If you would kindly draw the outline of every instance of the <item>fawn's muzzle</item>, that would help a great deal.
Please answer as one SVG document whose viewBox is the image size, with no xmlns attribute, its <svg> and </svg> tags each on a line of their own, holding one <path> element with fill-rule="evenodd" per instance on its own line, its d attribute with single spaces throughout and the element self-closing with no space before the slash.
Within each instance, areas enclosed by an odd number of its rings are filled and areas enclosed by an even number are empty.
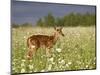
<svg viewBox="0 0 100 75">
<path fill-rule="evenodd" d="M 65 36 L 62 32 L 62 36 L 64 37 Z"/>
</svg>

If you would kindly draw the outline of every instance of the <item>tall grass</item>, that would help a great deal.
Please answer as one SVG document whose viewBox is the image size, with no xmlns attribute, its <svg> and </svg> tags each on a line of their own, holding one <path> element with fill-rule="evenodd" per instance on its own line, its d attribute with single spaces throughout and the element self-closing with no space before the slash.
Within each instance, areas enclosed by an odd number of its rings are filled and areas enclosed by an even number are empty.
<svg viewBox="0 0 100 75">
<path fill-rule="evenodd" d="M 30 27 L 22 27 L 18 28 L 12 28 L 12 73 L 26 73 L 41 72 L 56 71 L 73 70 L 78 70 L 91 69 L 95 69 L 96 67 L 96 51 L 95 44 L 96 40 L 95 39 L 95 28 L 93 27 L 67 27 L 63 28 L 63 32 L 65 35 L 65 37 L 60 37 L 60 38 L 51 50 L 51 57 L 46 57 L 45 50 L 41 48 L 39 49 L 38 50 L 36 56 L 30 61 L 26 59 L 25 58 L 27 50 L 28 50 L 26 41 L 28 37 L 34 34 L 52 35 L 54 31 L 54 29 L 52 27 L 50 28 Z"/>
</svg>

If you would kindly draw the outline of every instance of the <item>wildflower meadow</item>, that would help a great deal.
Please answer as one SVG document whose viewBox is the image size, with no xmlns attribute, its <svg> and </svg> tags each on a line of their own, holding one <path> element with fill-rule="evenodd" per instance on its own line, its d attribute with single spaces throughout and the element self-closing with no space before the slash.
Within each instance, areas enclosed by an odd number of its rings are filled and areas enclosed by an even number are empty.
<svg viewBox="0 0 100 75">
<path fill-rule="evenodd" d="M 55 45 L 51 49 L 51 57 L 47 57 L 45 51 L 45 49 L 41 48 L 38 49 L 36 55 L 30 60 L 26 59 L 26 54 L 28 50 L 27 43 L 27 38 L 32 35 L 39 34 L 48 35 L 52 35 L 54 31 L 54 28 L 52 27 L 26 27 L 12 28 L 12 56 L 11 54 L 12 62 L 12 72 L 13 74 L 18 73 L 29 73 L 44 72 L 61 71 L 78 70 L 85 70 L 96 69 L 96 36 L 95 27 L 93 26 L 89 27 L 63 27 L 63 29 L 62 29 L 65 36 L 63 38 L 62 35 Z"/>
</svg>

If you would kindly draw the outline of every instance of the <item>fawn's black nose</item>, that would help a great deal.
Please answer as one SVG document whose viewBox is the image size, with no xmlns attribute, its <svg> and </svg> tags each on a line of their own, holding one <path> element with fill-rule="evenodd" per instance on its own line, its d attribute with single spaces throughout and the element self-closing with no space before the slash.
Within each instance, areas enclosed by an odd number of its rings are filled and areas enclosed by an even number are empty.
<svg viewBox="0 0 100 75">
<path fill-rule="evenodd" d="M 62 34 L 63 37 L 66 35 Z"/>
</svg>

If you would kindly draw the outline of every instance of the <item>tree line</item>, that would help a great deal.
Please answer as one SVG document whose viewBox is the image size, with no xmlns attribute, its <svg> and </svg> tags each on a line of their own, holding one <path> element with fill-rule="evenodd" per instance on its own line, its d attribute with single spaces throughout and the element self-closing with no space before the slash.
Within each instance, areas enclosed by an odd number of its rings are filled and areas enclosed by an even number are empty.
<svg viewBox="0 0 100 75">
<path fill-rule="evenodd" d="M 39 19 L 36 24 L 38 26 L 44 27 L 44 26 L 48 27 L 49 26 L 56 26 L 54 25 L 59 26 L 91 26 L 96 25 L 96 15 L 94 14 L 87 13 L 83 14 L 77 13 L 71 13 L 66 15 L 62 17 L 56 17 L 56 18 L 51 14 L 53 13 L 49 13 L 46 17 L 45 15 L 44 17 Z"/>
<path fill-rule="evenodd" d="M 33 25 L 30 23 L 26 23 L 28 22 L 21 24 L 12 23 L 12 28 L 16 28 L 23 27 L 29 27 Z"/>
<path fill-rule="evenodd" d="M 92 26 L 96 25 L 96 15 L 94 14 L 87 13 L 83 14 L 77 13 L 72 13 L 65 15 L 61 17 L 54 17 L 52 13 L 47 13 L 49 14 L 43 17 L 38 19 L 38 21 L 37 21 L 35 26 L 45 27 L 58 26 L 73 26 L 71 27 L 80 26 Z M 14 23 L 12 25 L 13 28 L 21 27 L 34 26 L 30 23 L 18 24 Z"/>
</svg>

